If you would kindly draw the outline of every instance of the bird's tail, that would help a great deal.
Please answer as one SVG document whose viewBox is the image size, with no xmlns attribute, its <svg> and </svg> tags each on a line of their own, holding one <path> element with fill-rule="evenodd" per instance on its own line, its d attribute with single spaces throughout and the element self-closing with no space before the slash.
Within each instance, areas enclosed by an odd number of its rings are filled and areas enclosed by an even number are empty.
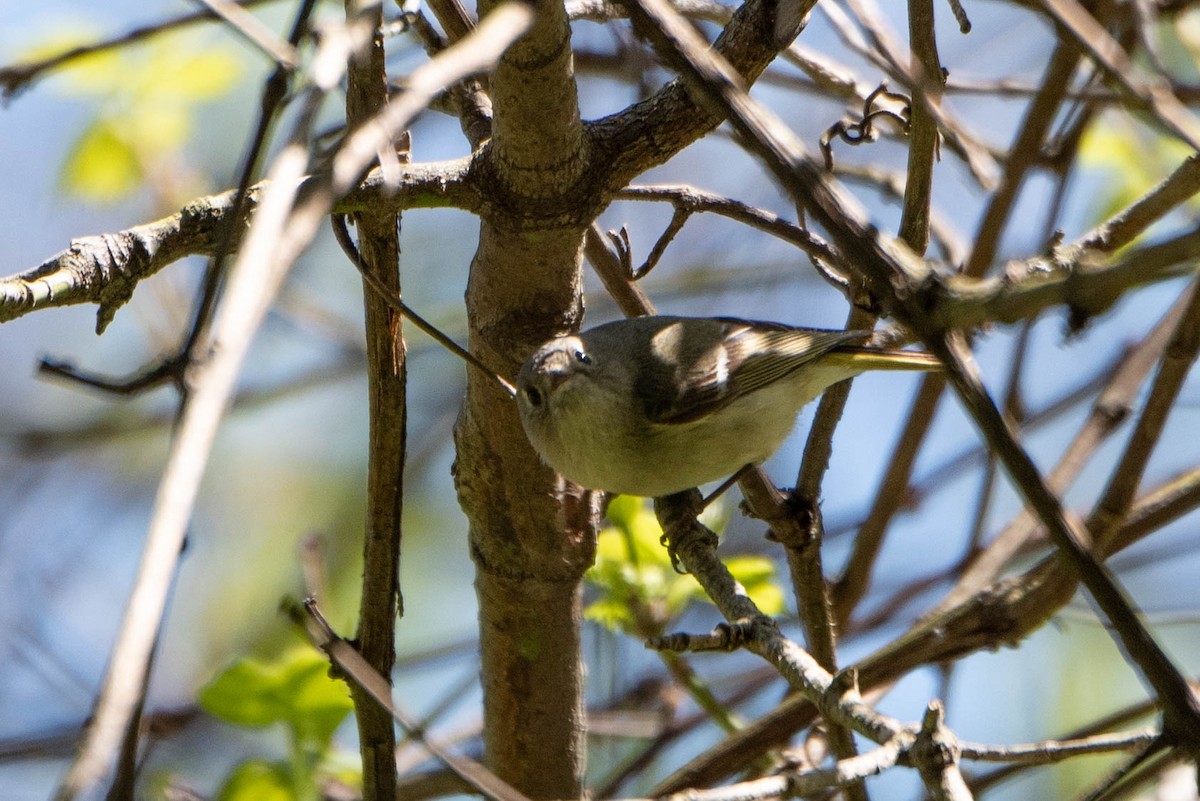
<svg viewBox="0 0 1200 801">
<path fill-rule="evenodd" d="M 824 358 L 830 362 L 861 370 L 901 370 L 930 371 L 942 369 L 942 364 L 934 355 L 925 352 L 897 349 L 877 348 L 868 346 L 840 345 L 831 350 Z"/>
</svg>

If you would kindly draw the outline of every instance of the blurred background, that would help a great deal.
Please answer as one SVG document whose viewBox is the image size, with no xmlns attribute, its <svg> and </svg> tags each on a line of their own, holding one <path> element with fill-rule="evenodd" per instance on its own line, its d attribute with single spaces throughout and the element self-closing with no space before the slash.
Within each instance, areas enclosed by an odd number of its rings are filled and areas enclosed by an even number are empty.
<svg viewBox="0 0 1200 801">
<path fill-rule="evenodd" d="M 204 264 L 188 258 L 144 282 L 99 338 L 92 306 L 43 311 L 0 326 L 0 787 L 4 799 L 44 799 L 53 792 L 92 704 L 135 573 L 166 451 L 175 399 L 170 388 L 119 398 L 38 374 L 44 357 L 114 378 L 133 374 L 178 346 Z M 287 749 L 282 731 L 233 728 L 196 709 L 197 691 L 239 656 L 274 657 L 302 641 L 278 610 L 280 598 L 304 596 L 300 550 L 307 541 L 322 553 L 329 577 L 325 611 L 339 632 L 355 627 L 365 490 L 366 413 L 360 281 L 329 236 L 322 236 L 293 273 L 248 358 L 237 399 L 213 451 L 162 636 L 146 713 L 162 727 L 144 771 L 212 794 L 235 762 L 249 754 L 278 755 Z M 79 236 L 116 231 L 172 213 L 193 197 L 232 187 L 269 64 L 224 28 L 203 24 L 44 77 L 0 109 L 0 273 L 28 271 Z M 451 430 L 463 388 L 463 365 L 410 327 L 410 435 L 396 701 L 418 716 L 445 706 L 432 730 L 473 753 L 478 722 L 473 569 L 450 475 Z M 901 720 L 918 720 L 930 697 L 945 697 L 951 725 L 962 738 L 993 743 L 1039 741 L 1146 695 L 1084 601 L 1080 600 L 1016 649 L 974 655 L 948 675 L 932 667 L 909 675 L 879 705 Z M 842 326 L 847 304 L 792 247 L 721 217 L 694 216 L 643 285 L 663 313 L 736 315 L 821 327 Z M 883 624 L 841 643 L 847 664 L 893 638 L 939 600 L 944 581 L 895 602 L 895 592 L 957 564 L 967 550 L 984 475 L 983 459 L 952 461 L 977 447 L 978 437 L 953 398 L 944 399 L 914 474 L 923 502 L 894 521 L 864 614 L 885 613 Z M 913 377 L 880 374 L 856 380 L 825 484 L 826 567 L 836 575 L 870 503 L 917 385 Z M 1052 310 L 1034 324 L 1020 388 L 1027 409 L 1042 409 L 1100 374 L 1155 323 L 1181 290 L 1177 281 L 1134 292 L 1080 335 L 1067 340 L 1064 313 Z M 1171 654 L 1193 673 L 1200 662 L 1197 517 L 1192 514 L 1113 563 Z M 403 282 L 407 302 L 462 342 L 465 325 L 462 301 L 477 223 L 466 213 L 421 210 L 402 216 Z M 1036 87 L 1052 35 L 1046 23 L 1015 6 L 990 2 L 971 5 L 973 32 L 964 37 L 939 6 L 940 49 L 954 85 L 1005 79 Z M 187 3 L 0 2 L 0 65 L 193 10 Z M 1121 145 L 1134 152 L 1146 186 L 1176 165 L 1179 152 L 1114 114 L 1070 185 L 1057 224 L 1070 240 L 1132 195 Z M 776 186 L 721 128 L 638 183 L 688 183 L 796 218 Z M 587 639 L 588 699 L 599 711 L 644 684 L 688 714 L 696 709 L 654 684 L 662 664 L 637 641 L 592 624 Z M 621 109 L 667 77 L 653 67 L 632 84 L 603 65 L 629 43 L 608 28 L 581 21 L 574 26 L 584 115 L 591 120 Z M 782 62 L 755 89 L 811 146 L 848 109 L 797 87 L 799 73 Z M 948 105 L 992 146 L 1004 150 L 1019 124 L 1028 95 L 948 92 Z M 934 204 L 939 220 L 968 242 L 978 225 L 983 195 L 958 158 L 946 155 L 937 166 Z M 1199 383 L 1190 381 L 1145 479 L 1152 487 L 1197 462 Z M 1044 250 L 1051 182 L 1034 177 L 1024 189 L 1000 257 L 1023 257 Z M 672 216 L 667 204 L 617 202 L 601 218 L 606 229 L 626 226 L 639 264 Z M 1094 759 L 1030 773 L 996 791 L 995 798 L 1060 797 L 1096 776 Z M 413 128 L 413 160 L 449 159 L 469 152 L 456 120 L 430 111 Z M 991 389 L 1002 396 L 1012 369 L 1016 329 L 997 327 L 978 338 L 976 354 Z M 1044 469 L 1052 465 L 1089 408 L 1086 401 L 1029 431 L 1026 444 Z M 850 66 L 868 84 L 880 78 L 818 9 L 800 41 Z M 739 515 L 731 492 L 723 553 L 782 556 L 757 523 Z M 905 142 L 887 135 L 863 148 L 833 145 L 838 164 L 904 170 Z M 759 661 L 740 654 L 697 657 L 695 664 L 722 694 L 762 671 Z M 709 723 L 672 742 L 642 779 L 660 779 L 721 735 Z M 1124 441 L 1113 437 L 1066 497 L 1081 510 L 1096 498 Z M 629 751 L 595 726 L 588 775 L 599 786 Z M 794 483 L 811 406 L 790 441 L 766 467 L 781 487 Z M 982 516 L 982 531 L 994 535 L 1021 504 L 1002 479 Z M 872 188 L 851 184 L 879 227 L 895 232 L 900 205 Z M 396 77 L 424 60 L 419 42 L 402 33 L 388 41 Z M 620 314 L 588 272 L 588 326 Z M 755 693 L 740 713 L 751 718 L 780 702 L 778 681 Z M 884 776 L 879 797 L 915 797 L 914 776 Z M 693 605 L 678 628 L 705 631 L 718 620 L 712 607 Z M 292 12 L 286 3 L 268 3 L 255 13 L 281 31 Z M 349 765 L 356 759 L 352 722 L 334 737 Z M 1179 44 L 1166 49 L 1173 66 L 1194 77 L 1190 54 Z M 785 580 L 783 618 L 794 635 L 794 601 Z M 884 10 L 895 32 L 907 29 L 901 8 Z M 327 110 L 328 126 L 340 119 L 335 99 Z M 622 796 L 647 790 L 636 782 L 620 788 Z"/>
</svg>

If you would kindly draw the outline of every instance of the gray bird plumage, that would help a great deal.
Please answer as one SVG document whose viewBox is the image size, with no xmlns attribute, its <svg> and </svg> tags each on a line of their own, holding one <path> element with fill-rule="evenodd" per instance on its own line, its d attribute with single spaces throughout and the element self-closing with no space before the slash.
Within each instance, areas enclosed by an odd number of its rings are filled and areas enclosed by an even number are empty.
<svg viewBox="0 0 1200 801">
<path fill-rule="evenodd" d="M 928 354 L 851 345 L 866 338 L 867 333 L 800 328 L 741 319 L 652 316 L 619 321 L 545 343 L 533 353 L 519 372 L 517 398 L 525 431 L 541 457 L 565 477 L 586 487 L 643 496 L 665 495 L 722 478 L 770 456 L 789 433 L 801 408 L 831 385 L 868 369 L 937 369 L 937 362 Z"/>
</svg>

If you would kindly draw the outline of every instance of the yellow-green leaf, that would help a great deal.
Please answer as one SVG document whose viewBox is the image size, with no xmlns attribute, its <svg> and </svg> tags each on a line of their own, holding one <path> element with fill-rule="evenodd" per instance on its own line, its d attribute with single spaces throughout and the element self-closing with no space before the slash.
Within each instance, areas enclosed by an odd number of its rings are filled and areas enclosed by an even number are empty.
<svg viewBox="0 0 1200 801">
<path fill-rule="evenodd" d="M 764 582 L 752 588 L 747 588 L 747 594 L 760 610 L 766 615 L 773 616 L 781 614 L 785 609 L 785 597 L 780 587 L 775 582 Z"/>
<path fill-rule="evenodd" d="M 133 148 L 109 120 L 101 117 L 86 129 L 72 147 L 60 174 L 60 186 L 67 194 L 92 202 L 107 202 L 120 198 L 138 186 L 144 174 L 141 162 Z"/>
<path fill-rule="evenodd" d="M 69 94 L 90 95 L 106 94 L 119 87 L 122 73 L 120 51 L 111 49 L 71 59 L 56 75 L 61 77 L 60 87 Z M 98 30 L 78 25 L 59 29 L 52 35 L 38 42 L 20 54 L 19 61 L 24 62 L 40 61 L 61 55 L 82 45 L 90 44 L 103 38 Z"/>
<path fill-rule="evenodd" d="M 751 599 L 765 615 L 777 615 L 783 611 L 785 601 L 783 593 L 775 581 L 775 566 L 768 558 L 759 556 L 740 556 L 727 560 L 727 565 L 730 571 L 743 587 Z"/>
<path fill-rule="evenodd" d="M 301 742 L 325 748 L 337 727 L 353 707 L 345 685 L 328 677 L 328 665 L 324 658 L 309 648 L 295 648 L 272 661 L 247 658 L 237 661 L 202 688 L 198 696 L 200 705 L 211 714 L 235 725 L 258 728 L 278 723 L 286 724 Z"/>
<path fill-rule="evenodd" d="M 1105 219 L 1133 202 L 1152 188 L 1191 153 L 1186 146 L 1172 138 L 1158 136 L 1134 125 L 1130 119 L 1109 112 L 1088 128 L 1080 144 L 1080 160 L 1083 165 L 1102 174 L 1105 178 L 1104 190 L 1093 198 L 1093 212 L 1097 221 Z"/>
<path fill-rule="evenodd" d="M 250 760 L 239 765 L 230 775 L 217 795 L 217 801 L 294 801 L 295 797 L 286 766 L 262 760 Z"/>
<path fill-rule="evenodd" d="M 170 65 L 169 73 L 171 94 L 192 101 L 207 101 L 223 95 L 233 87 L 241 75 L 241 64 L 230 50 L 210 48 L 183 53 L 175 58 L 175 63 Z"/>
<path fill-rule="evenodd" d="M 634 622 L 631 611 L 628 605 L 610 595 L 605 595 L 587 606 L 584 612 L 585 618 L 602 625 L 611 630 L 628 630 L 633 626 Z"/>
<path fill-rule="evenodd" d="M 131 141 L 135 141 L 143 153 L 165 153 L 175 151 L 184 146 L 190 133 L 192 111 L 180 103 L 170 99 L 166 99 L 161 102 L 145 102 L 136 104 L 121 120 L 122 129 L 127 132 L 126 137 Z"/>
<path fill-rule="evenodd" d="M 693 576 L 678 574 L 671 564 L 667 550 L 660 542 L 662 532 L 648 500 L 619 495 L 610 503 L 607 514 L 612 525 L 599 534 L 596 563 L 587 575 L 588 581 L 602 591 L 601 597 L 587 609 L 588 617 L 611 628 L 627 628 L 635 622 L 627 610 L 631 603 L 639 603 L 658 612 L 662 623 L 667 623 L 693 602 L 708 600 Z M 774 584 L 774 566 L 764 557 L 735 557 L 727 561 L 730 569 L 766 614 L 776 614 L 783 610 L 784 595 Z M 706 523 L 715 530 L 722 529 L 728 520 L 728 512 L 719 502 L 705 510 Z"/>
</svg>

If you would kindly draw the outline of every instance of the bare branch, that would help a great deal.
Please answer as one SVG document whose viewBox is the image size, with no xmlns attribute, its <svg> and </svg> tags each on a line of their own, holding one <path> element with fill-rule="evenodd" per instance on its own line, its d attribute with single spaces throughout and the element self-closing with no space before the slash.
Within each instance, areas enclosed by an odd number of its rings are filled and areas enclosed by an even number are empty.
<svg viewBox="0 0 1200 801">
<path fill-rule="evenodd" d="M 865 271 L 872 285 L 904 323 L 912 328 L 946 367 L 949 380 L 1030 507 L 1039 515 L 1060 551 L 1075 570 L 1109 621 L 1127 654 L 1163 702 L 1165 736 L 1193 748 L 1200 740 L 1200 702 L 1188 687 L 1181 674 L 1135 614 L 1118 585 L 1087 548 L 1085 534 L 1070 521 L 987 394 L 971 362 L 969 351 L 960 336 L 950 336 L 927 316 L 927 306 L 914 290 L 930 281 L 930 269 L 900 244 L 888 240 L 867 225 L 858 209 L 847 204 L 807 158 L 793 135 L 776 117 L 750 98 L 737 82 L 731 68 L 706 48 L 698 35 L 663 0 L 642 0 L 630 8 L 643 33 L 662 45 L 696 90 L 726 117 L 781 182 L 829 230 L 835 242 Z"/>
<path fill-rule="evenodd" d="M 765 799 L 786 798 L 813 795 L 839 788 L 851 787 L 896 765 L 904 753 L 904 738 L 897 738 L 864 754 L 842 759 L 828 767 L 797 771 L 787 771 L 776 775 L 711 789 L 693 789 L 675 794 L 655 797 L 660 801 L 761 801 Z M 649 801 L 649 799 L 629 799 L 626 801 Z"/>
<path fill-rule="evenodd" d="M 75 47 L 57 55 L 32 62 L 17 63 L 0 69 L 0 83 L 3 87 L 3 96 L 6 101 L 14 97 L 46 73 L 69 66 L 74 62 L 84 57 L 124 47 L 135 42 L 200 22 L 210 22 L 220 19 L 217 14 L 210 10 L 179 16 L 162 22 L 136 27 L 117 37 L 100 42 Z M 250 7 L 262 4 L 271 0 L 239 0 L 235 5 Z"/>
<path fill-rule="evenodd" d="M 307 144 L 321 97 L 336 87 L 352 53 L 374 30 L 361 16 L 339 35 L 328 31 L 313 62 L 313 85 L 292 137 L 267 175 L 270 181 L 230 275 L 225 302 L 213 323 L 211 358 L 192 375 L 193 391 L 186 396 L 180 422 L 162 478 L 141 567 L 94 716 L 75 760 L 56 796 L 61 801 L 75 798 L 102 780 L 131 713 L 163 607 L 209 451 L 252 336 L 285 275 L 308 244 L 336 198 L 348 190 L 381 147 L 416 115 L 441 88 L 494 62 L 506 46 L 529 26 L 532 12 L 526 5 L 510 4 L 496 9 L 475 35 L 413 73 L 409 91 L 345 141 L 327 170 L 317 176 L 305 197 L 299 195 L 308 158 Z"/>
<path fill-rule="evenodd" d="M 293 611 L 293 615 L 304 627 L 309 636 L 329 657 L 330 661 L 340 669 L 398 723 L 410 737 L 449 768 L 470 787 L 492 801 L 530 801 L 524 795 L 476 761 L 453 753 L 437 742 L 427 737 L 418 723 L 396 706 L 392 698 L 390 681 L 376 671 L 351 644 L 336 634 L 320 612 L 315 602 L 305 603 L 304 612 Z"/>
<path fill-rule="evenodd" d="M 279 39 L 273 31 L 248 12 L 239 4 L 230 0 L 192 0 L 197 4 L 204 7 L 224 21 L 227 25 L 285 69 L 295 69 L 299 63 L 299 58 L 295 47 L 288 42 Z"/>
<path fill-rule="evenodd" d="M 102 333 L 120 307 L 130 299 L 137 283 L 188 255 L 215 255 L 234 204 L 235 192 L 231 191 L 195 200 L 171 216 L 119 232 L 75 239 L 69 248 L 54 255 L 29 272 L 0 279 L 0 324 L 40 309 L 87 303 L 99 303 L 97 333 Z M 344 214 L 367 208 L 454 207 L 475 209 L 479 200 L 469 171 L 470 161 L 464 158 L 452 161 L 405 166 L 399 187 L 387 187 L 380 170 L 372 171 L 363 182 L 334 205 L 334 209 Z M 266 188 L 262 183 L 248 192 L 246 210 L 253 214 Z M 243 232 L 237 231 L 231 241 L 237 247 Z M 302 195 L 314 190 L 306 184 L 301 191 Z"/>
<path fill-rule="evenodd" d="M 1122 48 L 1099 22 L 1076 0 L 1040 0 L 1043 7 L 1060 23 L 1073 34 L 1077 46 L 1084 49 L 1115 78 L 1117 82 L 1139 105 L 1152 113 L 1164 127 L 1194 149 L 1200 149 L 1200 122 L 1163 84 L 1139 80 L 1134 74 L 1133 63 Z"/>
<path fill-rule="evenodd" d="M 971 760 L 993 762 L 1011 762 L 1025 764 L 1050 764 L 1079 755 L 1132 750 L 1146 747 L 1161 735 L 1153 729 L 1143 729 L 1138 731 L 1100 734 L 1069 740 L 1049 740 L 1041 742 L 1004 746 L 997 746 L 961 742 L 962 758 Z"/>
</svg>

